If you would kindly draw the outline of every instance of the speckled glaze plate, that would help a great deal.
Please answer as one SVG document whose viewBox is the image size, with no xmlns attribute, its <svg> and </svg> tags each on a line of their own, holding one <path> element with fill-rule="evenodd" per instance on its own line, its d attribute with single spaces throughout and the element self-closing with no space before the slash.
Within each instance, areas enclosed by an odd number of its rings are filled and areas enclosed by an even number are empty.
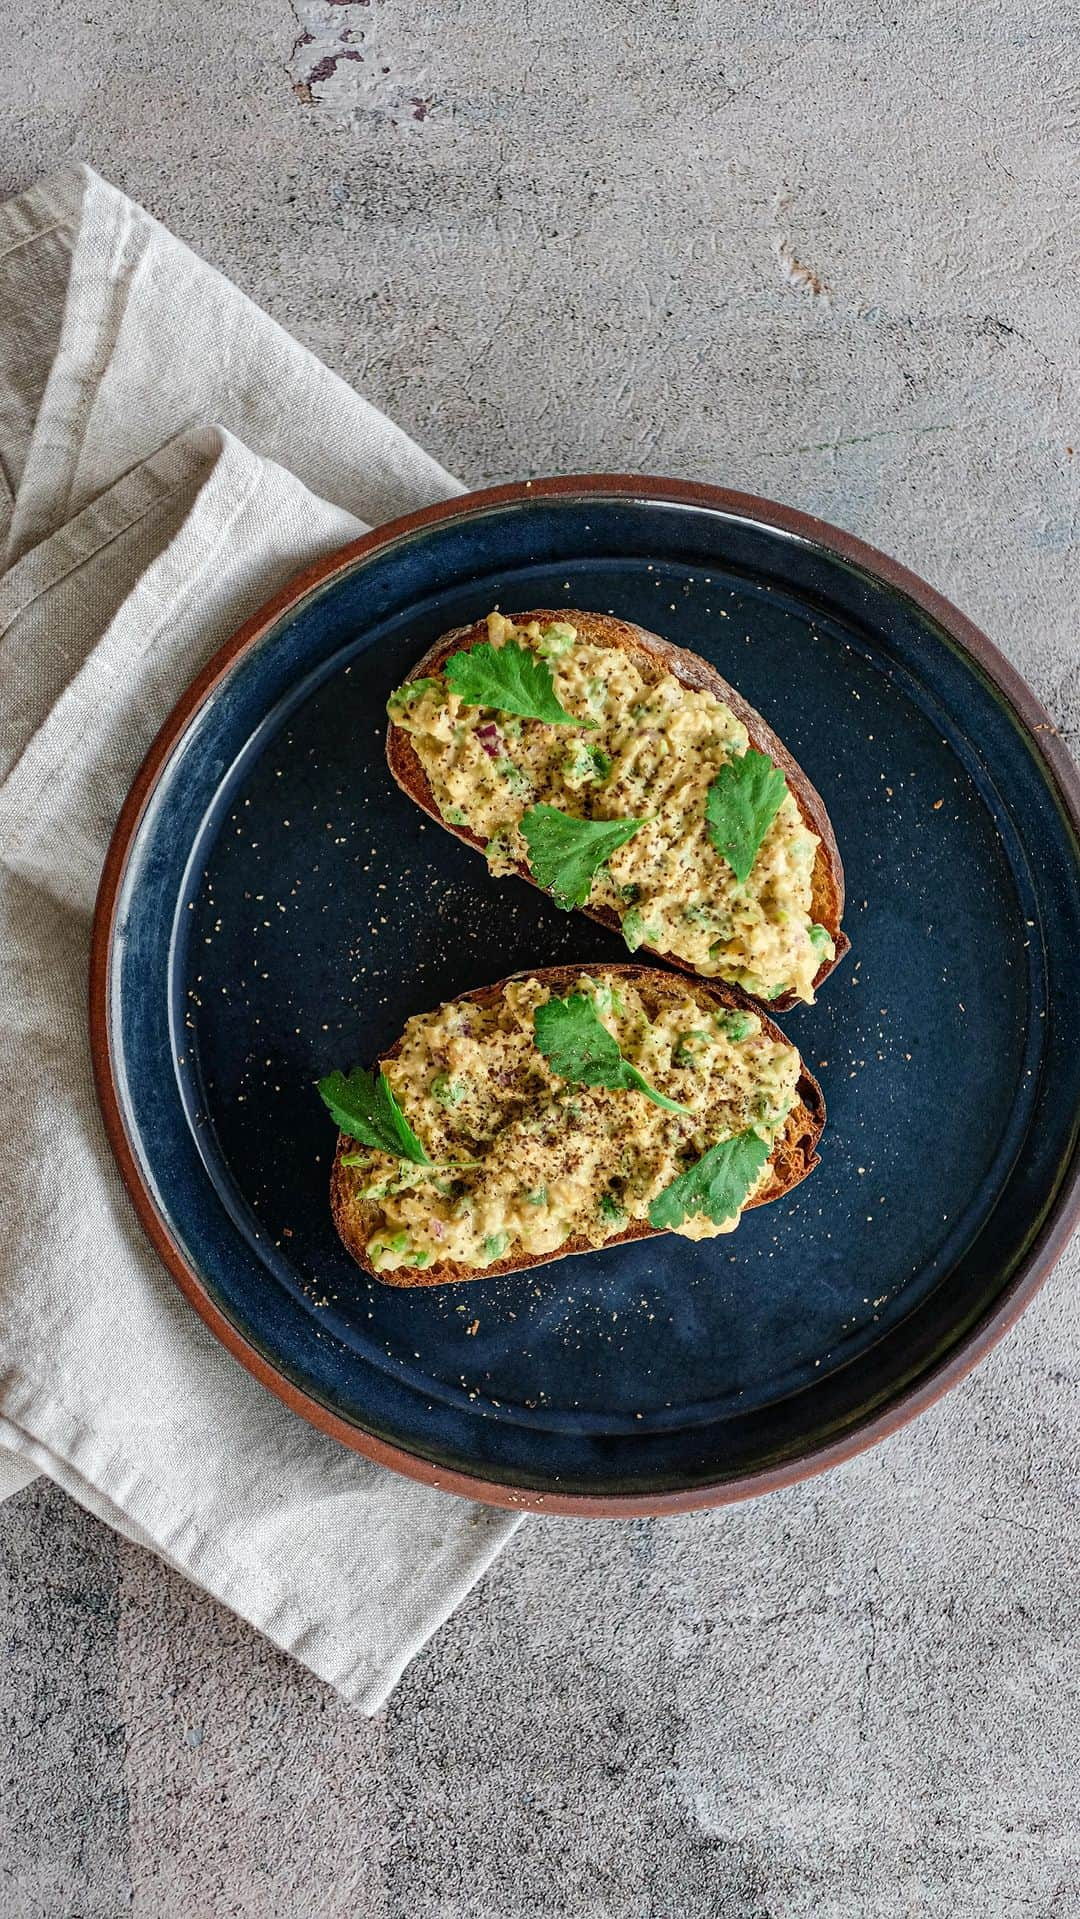
<svg viewBox="0 0 1080 1919">
<path fill-rule="evenodd" d="M 496 1503 L 600 1514 L 673 1510 L 757 1493 L 826 1466 L 885 1434 L 960 1377 L 1015 1318 L 1051 1266 L 1078 1212 L 1080 870 L 1078 776 L 1034 696 L 964 617 L 906 571 L 837 530 L 762 501 L 676 482 L 598 477 L 535 483 L 467 496 L 377 531 L 298 580 L 223 649 L 164 726 L 124 808 L 101 884 L 91 983 L 92 1036 L 103 1110 L 117 1156 L 146 1229 L 189 1300 L 232 1352 L 291 1407 L 356 1449 L 414 1476 Z M 391 1290 L 365 1278 L 338 1246 L 326 1201 L 333 1132 L 313 1084 L 331 1066 L 373 1059 L 412 1013 L 524 966 L 626 957 L 617 939 L 516 881 L 494 882 L 477 857 L 428 821 L 391 783 L 383 757 L 384 697 L 436 636 L 498 604 L 509 611 L 543 603 L 612 610 L 708 657 L 774 725 L 826 799 L 847 869 L 850 955 L 810 1007 L 782 1022 L 823 1084 L 830 1109 L 819 1170 L 785 1201 L 748 1215 L 735 1236 L 698 1244 L 668 1236 L 508 1277 L 435 1290 Z"/>
</svg>

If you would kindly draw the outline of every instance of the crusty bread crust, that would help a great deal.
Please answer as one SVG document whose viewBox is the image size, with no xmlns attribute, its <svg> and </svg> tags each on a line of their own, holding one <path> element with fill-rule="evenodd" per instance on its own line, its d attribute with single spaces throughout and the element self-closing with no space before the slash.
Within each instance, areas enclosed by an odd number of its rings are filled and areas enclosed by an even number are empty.
<svg viewBox="0 0 1080 1919">
<path fill-rule="evenodd" d="M 375 1273 L 365 1247 L 378 1222 L 377 1203 L 356 1199 L 357 1174 L 342 1164 L 343 1154 L 356 1150 L 356 1142 L 340 1134 L 331 1177 L 331 1207 L 337 1230 L 348 1251 L 366 1273 L 386 1284 L 401 1287 L 425 1287 L 522 1271 L 579 1253 L 602 1250 L 577 1236 L 549 1254 L 510 1257 L 476 1270 L 450 1260 L 422 1270 L 407 1268 Z M 616 976 L 635 986 L 653 1019 L 664 1000 L 678 999 L 688 991 L 706 1013 L 722 1007 L 753 1011 L 770 1038 L 790 1044 L 775 1023 L 741 989 L 714 980 L 686 979 L 658 969 L 632 964 L 603 964 L 591 969 L 585 963 L 521 971 L 508 979 L 535 978 L 558 996 L 573 987 L 584 972 Z M 825 1102 L 819 1083 L 801 1061 L 798 1098 L 770 1155 L 771 1178 L 749 1202 L 746 1211 L 783 1196 L 804 1179 L 818 1163 L 817 1147 L 825 1122 Z M 458 996 L 460 1003 L 487 1006 L 498 1001 L 509 979 Z M 603 1249 L 632 1240 L 656 1236 L 656 1229 L 642 1220 L 604 1242 Z M 400 1050 L 400 1039 L 381 1057 L 393 1059 Z"/>
<path fill-rule="evenodd" d="M 647 630 L 612 616 L 570 609 L 542 609 L 509 615 L 516 623 L 564 621 L 573 624 L 586 641 L 627 652 L 645 679 L 655 681 L 668 672 L 689 688 L 710 692 L 744 723 L 752 746 L 767 754 L 784 773 L 803 820 L 820 840 L 813 872 L 811 908 L 814 920 L 826 928 L 835 944 L 835 957 L 821 965 L 813 983 L 818 988 L 850 948 L 841 926 L 844 904 L 844 875 L 840 854 L 824 802 L 801 768 L 762 717 L 703 659 Z M 483 852 L 484 842 L 465 827 L 448 824 L 437 805 L 428 777 L 408 732 L 391 722 L 388 728 L 386 750 L 389 768 L 398 785 L 435 821 L 464 842 Z M 485 621 L 444 634 L 408 674 L 410 680 L 439 673 L 451 653 L 473 646 L 487 638 Z M 579 908 L 617 934 L 620 930 L 619 916 L 606 906 Z M 667 952 L 656 957 L 697 977 L 694 967 Z M 783 1010 L 798 1002 L 791 991 L 769 1002 L 773 1010 Z M 537 885 L 524 862 L 515 869 L 523 879 Z"/>
</svg>

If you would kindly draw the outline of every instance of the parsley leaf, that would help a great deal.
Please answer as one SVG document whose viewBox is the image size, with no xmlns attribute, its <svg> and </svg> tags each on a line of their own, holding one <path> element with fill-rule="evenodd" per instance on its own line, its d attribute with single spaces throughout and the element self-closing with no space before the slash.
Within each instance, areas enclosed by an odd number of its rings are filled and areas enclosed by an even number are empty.
<svg viewBox="0 0 1080 1919">
<path fill-rule="evenodd" d="M 653 1089 L 634 1065 L 623 1057 L 617 1042 L 597 1016 L 593 999 L 584 994 L 575 994 L 563 999 L 553 998 L 534 1010 L 534 1031 L 538 1048 L 557 1077 L 576 1083 L 620 1090 L 637 1090 L 658 1105 L 670 1111 L 686 1113 L 688 1109 Z"/>
<path fill-rule="evenodd" d="M 420 1165 L 431 1165 L 431 1161 L 400 1109 L 385 1074 L 381 1072 L 377 1076 L 357 1066 L 347 1076 L 336 1070 L 320 1081 L 317 1089 L 340 1130 L 367 1146 Z"/>
<path fill-rule="evenodd" d="M 466 705 L 489 708 L 554 724 L 595 727 L 594 720 L 578 720 L 563 708 L 555 693 L 551 667 L 527 648 L 510 640 L 497 648 L 486 642 L 448 657 L 444 670 L 450 688 Z"/>
<path fill-rule="evenodd" d="M 648 1211 L 649 1223 L 658 1230 L 675 1228 L 688 1218 L 703 1213 L 717 1225 L 736 1219 L 769 1156 L 770 1147 L 750 1128 L 711 1147 L 699 1160 L 664 1189 L 650 1204 Z"/>
<path fill-rule="evenodd" d="M 784 773 L 765 755 L 750 747 L 746 753 L 725 763 L 710 786 L 706 804 L 706 818 L 710 838 L 715 849 L 729 863 L 740 885 L 748 879 L 763 840 L 787 792 Z"/>
<path fill-rule="evenodd" d="M 629 818 L 606 821 L 590 821 L 575 818 L 542 802 L 525 811 L 519 825 L 528 847 L 530 868 L 538 884 L 550 893 L 563 911 L 586 904 L 596 872 L 646 822 Z"/>
</svg>

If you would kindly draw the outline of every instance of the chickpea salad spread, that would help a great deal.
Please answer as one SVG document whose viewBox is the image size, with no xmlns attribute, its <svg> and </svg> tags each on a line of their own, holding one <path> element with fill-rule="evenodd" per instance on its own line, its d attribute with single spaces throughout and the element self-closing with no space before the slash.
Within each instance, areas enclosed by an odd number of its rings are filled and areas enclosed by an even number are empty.
<svg viewBox="0 0 1080 1919">
<path fill-rule="evenodd" d="M 750 745 L 746 726 L 714 693 L 687 685 L 667 670 L 647 678 L 637 660 L 620 647 L 587 642 L 568 621 L 518 623 L 495 611 L 486 618 L 487 641 L 447 657 L 440 672 L 407 681 L 389 698 L 392 723 L 407 732 L 444 820 L 483 841 L 490 870 L 500 876 L 524 866 L 561 906 L 605 907 L 617 916 L 629 951 L 645 946 L 672 957 L 705 977 L 720 977 L 767 1001 L 786 993 L 811 1003 L 816 973 L 836 952 L 830 933 L 812 919 L 813 872 L 820 841 L 805 821 L 781 769 Z"/>
<path fill-rule="evenodd" d="M 453 1001 L 408 1021 L 400 1044 L 376 1072 L 331 1073 L 319 1090 L 343 1134 L 350 1201 L 364 1204 L 366 1257 L 375 1273 L 454 1262 L 478 1271 L 514 1256 L 546 1257 L 574 1240 L 596 1248 L 640 1222 L 697 1240 L 734 1230 L 744 1207 L 769 1178 L 769 1155 L 798 1097 L 800 1054 L 751 1012 L 714 1003 L 714 997 L 664 974 L 660 992 L 648 992 L 624 974 L 582 973 L 562 998 L 536 977 L 513 978 L 490 996 Z"/>
</svg>

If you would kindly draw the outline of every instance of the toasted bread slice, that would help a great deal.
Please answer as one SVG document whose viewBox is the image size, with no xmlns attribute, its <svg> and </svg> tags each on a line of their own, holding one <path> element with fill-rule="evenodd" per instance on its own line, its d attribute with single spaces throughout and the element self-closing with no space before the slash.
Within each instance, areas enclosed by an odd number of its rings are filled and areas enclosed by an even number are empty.
<svg viewBox="0 0 1080 1919">
<path fill-rule="evenodd" d="M 669 673 L 688 688 L 708 692 L 730 709 L 746 728 L 751 746 L 764 753 L 782 770 L 803 821 L 819 840 L 812 875 L 811 916 L 827 930 L 835 948 L 833 958 L 823 961 L 812 982 L 816 991 L 850 948 L 841 926 L 844 904 L 844 874 L 837 843 L 823 800 L 799 765 L 760 715 L 705 660 L 649 631 L 614 616 L 571 609 L 540 609 L 509 615 L 516 624 L 565 622 L 575 627 L 582 641 L 606 648 L 619 648 L 629 655 L 644 679 L 652 683 Z M 438 806 L 427 773 L 407 731 L 391 720 L 386 743 L 387 763 L 396 782 L 429 816 L 462 841 L 483 853 L 485 843 L 467 827 L 448 822 Z M 488 637 L 485 620 L 444 634 L 414 666 L 405 683 L 439 673 L 451 654 L 468 649 Z M 599 905 L 580 908 L 597 922 L 618 934 L 621 920 L 609 906 Z M 784 1010 L 799 1001 L 794 991 L 785 991 L 768 1002 L 774 1010 Z M 656 955 L 687 973 L 697 970 L 672 952 Z M 537 884 L 526 863 L 514 869 L 531 884 Z M 645 943 L 643 952 L 656 952 Z"/>
<path fill-rule="evenodd" d="M 384 1283 L 400 1287 L 431 1286 L 522 1271 L 578 1253 L 600 1250 L 629 1241 L 657 1236 L 657 1230 L 645 1221 L 635 1221 L 597 1246 L 583 1237 L 571 1238 L 555 1250 L 538 1255 L 513 1254 L 477 1269 L 449 1260 L 423 1268 L 398 1268 L 376 1272 L 366 1248 L 379 1223 L 379 1204 L 357 1197 L 362 1176 L 342 1162 L 357 1143 L 339 1134 L 330 1185 L 331 1208 L 338 1232 L 348 1251 L 365 1272 Z M 819 1084 L 800 1059 L 796 1101 L 771 1149 L 768 1178 L 746 1204 L 746 1211 L 782 1197 L 802 1181 L 818 1163 L 817 1148 L 826 1119 L 825 1101 Z M 631 964 L 605 964 L 594 971 L 631 983 L 637 990 L 652 1020 L 665 1002 L 680 1001 L 688 994 L 706 1015 L 723 1008 L 752 1012 L 769 1038 L 790 1046 L 786 1036 L 746 993 L 720 982 L 686 978 L 662 970 Z M 453 1004 L 484 1006 L 495 1003 L 512 980 L 535 979 L 557 996 L 571 991 L 587 969 L 580 964 L 530 970 L 461 995 Z M 395 1058 L 402 1048 L 399 1040 L 382 1056 L 384 1061 Z"/>
</svg>

